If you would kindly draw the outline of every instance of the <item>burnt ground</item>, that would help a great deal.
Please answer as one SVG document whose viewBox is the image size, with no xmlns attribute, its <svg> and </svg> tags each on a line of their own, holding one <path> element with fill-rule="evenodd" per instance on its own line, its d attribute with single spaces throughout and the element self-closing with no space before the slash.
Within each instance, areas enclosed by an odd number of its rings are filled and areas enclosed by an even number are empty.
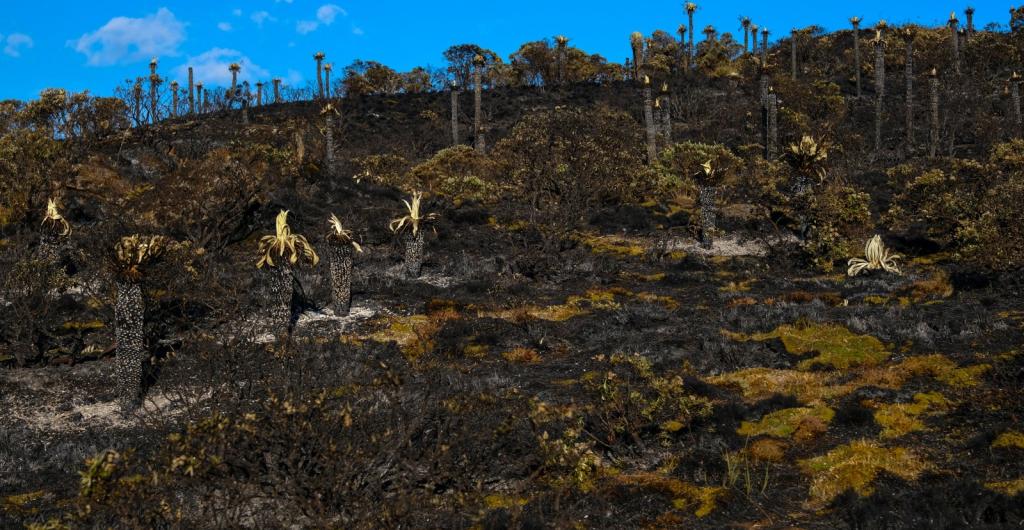
<svg viewBox="0 0 1024 530">
<path fill-rule="evenodd" d="M 749 218 L 744 193 L 725 194 L 718 241 L 710 253 L 699 249 L 689 227 L 698 214 L 690 201 L 670 208 L 628 204 L 597 207 L 584 225 L 551 245 L 513 196 L 487 203 L 431 197 L 425 207 L 441 217 L 428 231 L 424 274 L 416 280 L 402 277 L 400 247 L 386 227 L 401 210 L 402 191 L 354 179 L 358 157 L 388 153 L 416 164 L 449 145 L 447 93 L 347 98 L 337 136 L 336 171 L 321 169 L 318 103 L 299 102 L 252 109 L 247 127 L 233 110 L 131 130 L 97 140 L 76 156 L 65 202 L 75 235 L 62 252 L 71 285 L 28 302 L 18 293 L 0 293 L 6 318 L 0 340 L 0 527 L 277 528 L 563 528 L 1007 528 L 1024 523 L 1024 357 L 1020 353 L 1024 323 L 1020 276 L 982 274 L 918 235 L 880 231 L 903 259 L 901 276 L 876 272 L 860 278 L 814 272 L 799 257 L 797 237 L 766 219 Z M 260 197 L 235 218 L 236 230 L 209 238 L 210 251 L 146 283 L 146 339 L 153 359 L 141 408 L 123 416 L 115 400 L 112 288 L 99 257 L 124 233 L 158 231 L 173 223 L 178 239 L 203 238 L 173 216 L 235 189 L 207 184 L 225 176 L 245 180 L 270 181 L 243 191 Z M 873 101 L 853 98 L 847 68 L 828 71 L 842 91 L 803 125 L 784 107 L 802 108 L 799 91 L 820 92 L 775 76 L 784 101 L 779 134 L 783 146 L 835 116 L 830 173 L 871 195 L 872 218 L 879 221 L 896 192 L 883 171 L 912 154 L 901 151 L 900 89 L 888 93 L 884 152 L 871 153 Z M 289 209 L 291 226 L 321 249 L 327 214 L 337 212 L 366 250 L 355 259 L 353 312 L 341 319 L 328 310 L 327 268 L 298 269 L 291 336 L 266 326 L 261 274 L 254 269 L 254 249 L 279 209 Z M 674 139 L 717 143 L 760 158 L 756 75 L 739 79 L 689 80 L 672 97 Z M 630 83 L 612 82 L 565 89 L 499 88 L 486 92 L 484 106 L 491 146 L 535 110 L 606 105 L 642 121 L 640 89 Z M 1018 136 L 995 89 L 951 110 L 943 134 L 953 155 L 984 158 L 993 142 Z M 293 161 L 301 138 L 307 157 L 288 171 L 197 163 L 220 148 L 236 154 L 256 145 L 267 159 Z M 0 230 L 2 266 L 22 260 L 39 241 L 34 218 L 25 235 Z M 470 142 L 470 93 L 462 94 L 463 142 Z M 928 136 L 923 106 L 916 123 L 919 142 Z M 915 99 L 927 101 L 923 76 Z"/>
<path fill-rule="evenodd" d="M 0 519 L 4 527 L 51 520 L 75 511 L 84 459 L 107 449 L 156 456 L 170 434 L 207 417 L 224 403 L 267 399 L 218 389 L 267 377 L 298 378 L 307 398 L 324 389 L 376 385 L 385 362 L 399 380 L 374 407 L 397 407 L 425 396 L 422 385 L 449 384 L 449 396 L 474 403 L 465 413 L 453 405 L 446 415 L 469 414 L 461 428 L 436 418 L 425 423 L 475 433 L 481 446 L 452 472 L 468 474 L 431 487 L 444 518 L 423 515 L 426 526 L 534 527 L 547 526 L 625 527 L 892 528 L 1014 527 L 1024 521 L 1024 447 L 1021 440 L 1024 311 L 1019 284 L 995 285 L 970 281 L 941 256 L 912 255 L 900 276 L 878 273 L 862 278 L 804 272 L 784 257 L 789 240 L 765 241 L 755 233 L 731 232 L 708 254 L 686 232 L 657 229 L 668 221 L 642 208 L 609 210 L 562 253 L 548 257 L 523 254 L 524 229 L 502 225 L 482 206 L 432 203 L 443 216 L 430 236 L 423 278 L 403 279 L 397 250 L 379 226 L 364 233 L 366 252 L 357 257 L 352 316 L 339 319 L 326 310 L 326 271 L 301 271 L 290 354 L 270 337 L 233 338 L 231 322 L 198 322 L 210 344 L 222 344 L 224 353 L 205 355 L 179 342 L 177 354 L 163 355 L 142 409 L 124 418 L 114 402 L 113 357 L 109 352 L 73 364 L 1 368 Z M 393 203 L 393 193 L 355 184 L 340 194 L 338 208 L 352 212 L 356 226 L 381 225 L 377 211 Z M 265 503 L 221 522 L 246 526 L 304 526 L 316 520 L 307 513 Z M 261 377 L 245 372 L 229 348 L 283 354 L 288 360 Z M 530 424 L 505 432 L 493 424 L 497 417 Z M 184 526 L 205 526 L 209 520 L 184 511 Z M 338 514 L 319 521 L 331 525 L 362 524 Z M 552 459 L 550 441 L 564 441 L 559 458 Z M 723 225 L 743 226 L 744 219 L 726 219 Z M 413 500 L 414 511 L 432 509 Z M 95 342 L 111 340 L 98 330 Z"/>
</svg>

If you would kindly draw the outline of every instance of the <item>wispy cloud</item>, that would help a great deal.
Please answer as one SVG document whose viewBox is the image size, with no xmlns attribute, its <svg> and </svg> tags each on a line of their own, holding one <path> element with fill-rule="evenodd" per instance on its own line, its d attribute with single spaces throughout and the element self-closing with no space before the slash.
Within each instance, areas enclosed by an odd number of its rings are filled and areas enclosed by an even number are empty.
<svg viewBox="0 0 1024 530">
<path fill-rule="evenodd" d="M 216 25 L 218 29 L 225 32 L 229 32 L 233 29 L 232 24 L 231 24 L 227 22 L 220 22 Z"/>
<path fill-rule="evenodd" d="M 84 34 L 77 40 L 69 41 L 68 45 L 86 56 L 88 66 L 105 66 L 129 63 L 163 55 L 174 56 L 178 55 L 178 47 L 186 39 L 185 26 L 169 9 L 160 8 L 157 12 L 140 18 L 118 17 L 113 18 L 100 28 L 93 32 Z"/>
<path fill-rule="evenodd" d="M 304 35 L 310 33 L 314 31 L 319 28 L 319 23 L 314 21 L 299 21 L 296 25 L 296 31 L 300 34 Z"/>
<path fill-rule="evenodd" d="M 234 16 L 238 17 L 242 16 L 243 13 L 241 9 L 236 8 L 236 9 L 233 10 L 232 13 Z"/>
<path fill-rule="evenodd" d="M 316 15 L 317 20 L 318 20 L 325 25 L 331 25 L 335 20 L 338 15 L 347 16 L 347 12 L 340 7 L 334 4 L 325 4 L 318 8 Z"/>
<path fill-rule="evenodd" d="M 34 47 L 34 40 L 28 35 L 20 33 L 14 33 L 6 37 L 6 44 L 3 50 L 3 53 L 11 57 L 20 57 L 22 49 Z"/>
<path fill-rule="evenodd" d="M 275 22 L 277 19 L 272 16 L 266 11 L 258 11 L 251 14 L 250 18 L 257 26 L 262 28 L 265 22 Z"/>
<path fill-rule="evenodd" d="M 360 27 L 353 25 L 351 30 L 354 35 L 361 36 L 365 35 L 365 31 Z"/>
<path fill-rule="evenodd" d="M 326 26 L 333 24 L 338 16 L 348 16 L 347 11 L 335 4 L 324 4 L 319 7 L 316 12 L 316 20 L 305 20 L 299 21 L 296 25 L 296 31 L 300 34 L 307 34 L 317 30 L 321 25 Z"/>
<path fill-rule="evenodd" d="M 256 64 L 248 57 L 236 50 L 223 48 L 213 48 L 195 57 L 189 57 L 187 61 L 174 71 L 179 78 L 187 77 L 188 67 L 192 65 L 196 81 L 201 80 L 209 86 L 216 85 L 229 85 L 231 78 L 229 67 L 231 63 L 237 63 L 242 67 L 239 76 L 239 81 L 250 80 L 269 79 L 270 75 L 266 69 Z"/>
</svg>

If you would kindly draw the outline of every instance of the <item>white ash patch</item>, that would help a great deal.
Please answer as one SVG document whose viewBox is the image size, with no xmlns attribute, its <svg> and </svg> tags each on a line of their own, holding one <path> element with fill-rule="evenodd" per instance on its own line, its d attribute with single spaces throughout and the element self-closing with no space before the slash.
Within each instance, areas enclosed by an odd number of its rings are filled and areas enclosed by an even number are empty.
<svg viewBox="0 0 1024 530">
<path fill-rule="evenodd" d="M 761 239 L 741 239 L 734 236 L 714 239 L 711 250 L 703 248 L 697 240 L 689 238 L 672 238 L 665 242 L 665 250 L 670 251 L 682 250 L 690 254 L 698 256 L 714 256 L 737 257 L 741 256 L 766 257 L 770 249 L 768 241 Z M 798 243 L 798 239 L 791 235 L 784 235 L 771 242 L 775 245 L 784 244 L 793 244 Z"/>
</svg>

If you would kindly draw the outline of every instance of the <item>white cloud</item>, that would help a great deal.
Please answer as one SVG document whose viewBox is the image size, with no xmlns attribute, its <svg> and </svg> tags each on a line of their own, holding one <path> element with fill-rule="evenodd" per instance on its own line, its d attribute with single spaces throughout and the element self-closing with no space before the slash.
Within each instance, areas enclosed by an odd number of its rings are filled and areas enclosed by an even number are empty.
<svg viewBox="0 0 1024 530">
<path fill-rule="evenodd" d="M 237 8 L 232 11 L 233 16 L 240 17 L 242 14 L 243 13 L 241 9 L 240 9 Z"/>
<path fill-rule="evenodd" d="M 195 57 L 189 57 L 187 61 L 176 69 L 175 73 L 180 78 L 186 77 L 189 65 L 193 67 L 196 81 L 202 81 L 209 86 L 217 85 L 226 86 L 230 85 L 231 76 L 229 69 L 230 63 L 239 63 L 241 67 L 239 74 L 239 82 L 246 80 L 253 81 L 270 78 L 269 72 L 255 63 L 248 57 L 236 50 L 221 48 L 213 48 Z"/>
<path fill-rule="evenodd" d="M 185 26 L 172 12 L 165 8 L 160 8 L 157 12 L 140 18 L 118 17 L 113 18 L 100 28 L 93 32 L 84 34 L 77 40 L 68 42 L 68 44 L 87 57 L 87 64 L 93 66 L 104 66 L 129 63 L 161 55 L 178 56 L 178 47 L 185 39 Z"/>
<path fill-rule="evenodd" d="M 217 28 L 222 31 L 227 32 L 231 31 L 232 30 L 232 26 L 230 23 L 226 22 L 221 22 L 217 24 Z"/>
<path fill-rule="evenodd" d="M 314 31 L 319 27 L 319 23 L 314 21 L 299 21 L 296 25 L 296 31 L 300 34 L 304 35 Z"/>
<path fill-rule="evenodd" d="M 360 36 L 365 35 L 365 31 L 361 28 L 357 26 L 353 25 L 352 28 L 352 33 L 355 35 Z"/>
<path fill-rule="evenodd" d="M 20 33 L 14 33 L 6 37 L 6 45 L 3 50 L 3 53 L 12 57 L 19 57 L 23 48 L 31 48 L 35 45 L 33 39 L 28 35 Z"/>
<path fill-rule="evenodd" d="M 275 3 L 281 3 L 283 2 L 289 4 L 293 3 L 294 0 L 275 0 Z"/>
<path fill-rule="evenodd" d="M 347 12 L 340 7 L 334 4 L 325 4 L 318 8 L 316 14 L 316 18 L 325 25 L 331 25 L 338 15 L 347 16 Z"/>
<path fill-rule="evenodd" d="M 257 26 L 262 27 L 265 22 L 275 22 L 277 19 L 273 17 L 266 11 L 258 11 L 251 14 L 250 18 Z"/>
<path fill-rule="evenodd" d="M 317 30 L 321 24 L 325 26 L 329 26 L 334 23 L 338 16 L 348 16 L 347 11 L 335 4 L 324 4 L 317 9 L 316 14 L 316 21 L 310 20 L 305 20 L 299 21 L 296 25 L 296 31 L 300 34 L 304 35 Z"/>
</svg>

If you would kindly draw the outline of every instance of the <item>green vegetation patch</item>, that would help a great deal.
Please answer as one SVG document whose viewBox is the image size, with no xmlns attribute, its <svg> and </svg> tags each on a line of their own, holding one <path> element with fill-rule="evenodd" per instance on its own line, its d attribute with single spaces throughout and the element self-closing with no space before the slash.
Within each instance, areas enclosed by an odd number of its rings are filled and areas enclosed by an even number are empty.
<svg viewBox="0 0 1024 530">
<path fill-rule="evenodd" d="M 823 405 L 818 405 L 810 407 L 800 407 L 784 409 L 767 414 L 760 420 L 756 422 L 742 422 L 736 433 L 745 436 L 754 436 L 767 435 L 782 438 L 794 438 L 798 440 L 805 440 L 810 439 L 825 431 L 836 413 L 832 409 Z"/>
<path fill-rule="evenodd" d="M 1024 433 L 1012 430 L 1010 430 L 998 436 L 991 446 L 993 448 L 1015 448 L 1024 449 Z"/>
<path fill-rule="evenodd" d="M 950 401 L 937 392 L 915 394 L 913 403 L 888 404 L 880 405 L 874 415 L 876 422 L 884 428 L 880 434 L 881 438 L 896 438 L 913 432 L 926 430 L 922 418 L 927 413 L 933 413 L 946 410 L 950 405 Z"/>
<path fill-rule="evenodd" d="M 890 357 L 890 350 L 876 338 L 869 335 L 856 335 L 843 326 L 830 324 L 787 325 L 779 326 L 776 330 L 766 333 L 759 333 L 748 335 L 724 332 L 726 336 L 735 340 L 745 341 L 750 340 L 761 341 L 780 339 L 789 353 L 800 355 L 817 352 L 818 356 L 799 362 L 798 369 L 807 370 L 818 365 L 831 366 L 838 369 L 845 369 L 856 366 L 876 366 Z"/>
<path fill-rule="evenodd" d="M 905 480 L 916 480 L 929 466 L 908 449 L 899 447 L 887 448 L 867 440 L 859 440 L 835 448 L 824 455 L 804 460 L 798 462 L 800 469 L 811 478 L 812 482 L 809 492 L 809 504 L 814 507 L 823 507 L 844 492 L 851 489 L 862 497 L 870 496 L 874 491 L 872 484 L 879 473 L 883 471 L 892 474 Z"/>
</svg>

